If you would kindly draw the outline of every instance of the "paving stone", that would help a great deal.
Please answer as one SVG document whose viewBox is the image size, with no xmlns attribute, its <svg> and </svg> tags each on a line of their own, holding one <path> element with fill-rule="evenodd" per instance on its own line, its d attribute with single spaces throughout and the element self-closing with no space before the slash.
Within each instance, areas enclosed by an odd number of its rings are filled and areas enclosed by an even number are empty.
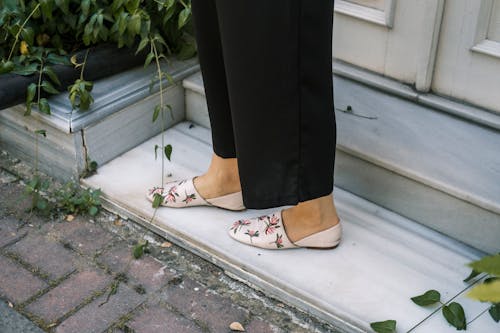
<svg viewBox="0 0 500 333">
<path fill-rule="evenodd" d="M 29 299 L 29 298 L 48 286 L 45 282 L 40 279 L 11 259 L 0 256 L 0 296 L 5 298 L 16 304 L 21 303 Z"/>
<path fill-rule="evenodd" d="M 27 234 L 26 228 L 22 228 L 18 230 L 18 228 L 21 223 L 19 220 L 11 216 L 0 218 L 0 248 L 11 243 L 22 237 Z"/>
<path fill-rule="evenodd" d="M 54 239 L 41 235 L 30 234 L 18 242 L 6 248 L 8 251 L 20 256 L 23 260 L 40 269 L 40 271 L 48 275 L 50 279 L 58 279 L 75 270 L 77 258 L 74 253 L 67 249 Z"/>
<path fill-rule="evenodd" d="M 106 264 L 113 272 L 122 272 L 126 273 L 128 277 L 133 279 L 136 283 L 141 284 L 145 288 L 147 292 L 152 292 L 156 291 L 166 284 L 175 276 L 163 263 L 150 256 L 146 255 L 139 259 L 132 258 L 132 247 L 129 246 L 122 242 L 113 247 L 113 248 L 103 253 L 99 259 L 101 263 Z"/>
<path fill-rule="evenodd" d="M 146 297 L 137 293 L 123 283 L 119 285 L 117 293 L 111 296 L 108 302 L 100 306 L 106 299 L 108 293 L 106 293 L 81 309 L 61 323 L 56 329 L 56 333 L 72 333 L 76 332 L 95 333 L 100 333 L 104 331 L 114 323 L 121 317 L 127 314 L 141 304 Z"/>
<path fill-rule="evenodd" d="M 0 332 L 5 333 L 43 333 L 43 331 L 33 323 L 29 320 L 11 308 L 4 302 L 0 301 Z"/>
<path fill-rule="evenodd" d="M 26 310 L 34 314 L 43 319 L 46 323 L 50 323 L 56 320 L 80 304 L 86 299 L 90 297 L 93 292 L 103 289 L 111 280 L 111 276 L 100 270 L 85 270 L 74 275 L 28 306 Z"/>
<path fill-rule="evenodd" d="M 166 308 L 157 305 L 149 308 L 140 314 L 127 324 L 128 327 L 133 329 L 135 333 L 146 333 L 169 332 L 196 333 L 200 333 L 203 332 L 194 322 L 189 320 L 182 316 L 174 313 Z"/>
<path fill-rule="evenodd" d="M 208 327 L 210 331 L 219 333 L 226 332 L 230 332 L 229 326 L 232 322 L 236 321 L 241 323 L 247 320 L 249 314 L 247 310 L 237 306 L 228 298 L 223 297 L 212 292 L 202 285 L 195 281 L 184 277 L 183 283 L 172 285 L 161 294 L 161 299 L 174 307 L 187 317 L 201 322 Z"/>
<path fill-rule="evenodd" d="M 72 248 L 82 253 L 93 256 L 98 251 L 102 249 L 107 245 L 111 243 L 114 236 L 99 226 L 88 222 L 84 222 L 82 217 L 78 216 L 71 222 L 60 223 L 55 231 L 58 237 L 63 242 L 70 244 Z"/>
<path fill-rule="evenodd" d="M 274 333 L 283 332 L 279 328 L 275 326 L 263 321 L 259 319 L 252 319 L 250 323 L 245 327 L 245 331 L 249 333 Z"/>
<path fill-rule="evenodd" d="M 27 197 L 23 195 L 23 186 L 17 183 L 7 183 L 5 184 L 0 184 L 0 187 L 2 195 L 0 202 L 0 210 L 3 212 L 15 212 L 19 214 L 32 206 L 28 196 Z"/>
</svg>

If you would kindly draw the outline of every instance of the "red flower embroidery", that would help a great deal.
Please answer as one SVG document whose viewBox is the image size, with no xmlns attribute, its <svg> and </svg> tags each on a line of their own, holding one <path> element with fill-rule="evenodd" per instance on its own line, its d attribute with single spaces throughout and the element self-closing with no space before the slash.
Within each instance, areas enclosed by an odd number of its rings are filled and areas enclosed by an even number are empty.
<svg viewBox="0 0 500 333">
<path fill-rule="evenodd" d="M 247 229 L 247 232 L 244 233 L 247 234 L 250 238 L 251 243 L 253 238 L 254 237 L 259 237 L 259 231 L 257 230 L 253 230 Z"/>
<path fill-rule="evenodd" d="M 267 216 L 267 220 L 269 221 L 264 221 L 266 225 L 265 231 L 265 235 L 274 233 L 280 226 L 278 224 L 280 219 L 275 215 L 273 213 L 272 217 Z"/>
<path fill-rule="evenodd" d="M 248 225 L 251 223 L 249 220 L 239 220 L 235 222 L 234 222 L 230 230 L 233 230 L 235 235 L 237 231 L 239 230 L 237 229 L 241 229 L 241 227 Z"/>
<path fill-rule="evenodd" d="M 164 189 L 161 187 L 154 187 L 150 189 L 149 190 L 149 195 L 155 196 L 154 195 L 154 194 L 158 194 L 162 195 Z"/>
<path fill-rule="evenodd" d="M 177 192 L 177 186 L 172 186 L 169 190 L 167 194 L 165 196 L 165 201 L 168 202 L 176 202 L 176 196 L 179 197 L 179 195 Z"/>
<path fill-rule="evenodd" d="M 278 224 L 278 223 L 280 219 L 280 218 L 275 215 L 272 215 L 272 216 L 269 222 L 270 224 L 274 225 Z"/>
<path fill-rule="evenodd" d="M 276 240 L 272 243 L 275 243 L 277 248 L 282 248 L 283 246 L 283 244 L 282 235 L 277 234 Z"/>
<path fill-rule="evenodd" d="M 188 195 L 186 191 L 186 198 L 181 201 L 185 202 L 187 204 L 192 201 L 196 199 L 196 197 L 195 193 L 191 194 Z"/>
</svg>

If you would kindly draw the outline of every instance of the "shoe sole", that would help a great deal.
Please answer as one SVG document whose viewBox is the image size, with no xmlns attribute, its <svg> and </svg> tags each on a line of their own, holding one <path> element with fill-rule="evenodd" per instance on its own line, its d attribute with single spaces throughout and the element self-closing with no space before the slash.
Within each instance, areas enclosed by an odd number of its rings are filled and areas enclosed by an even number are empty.
<svg viewBox="0 0 500 333">
<path fill-rule="evenodd" d="M 340 240 L 336 245 L 329 247 L 304 247 L 308 249 L 321 250 L 329 250 L 337 248 L 340 244 Z"/>
</svg>

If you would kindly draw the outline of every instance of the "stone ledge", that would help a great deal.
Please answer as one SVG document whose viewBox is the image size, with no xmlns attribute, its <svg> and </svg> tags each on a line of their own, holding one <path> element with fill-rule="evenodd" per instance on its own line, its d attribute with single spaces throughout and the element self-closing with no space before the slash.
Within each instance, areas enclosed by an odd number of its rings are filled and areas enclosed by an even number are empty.
<svg viewBox="0 0 500 333">
<path fill-rule="evenodd" d="M 23 116 L 24 105 L 20 104 L 0 112 L 0 146 L 17 157 L 30 162 L 34 160 L 35 150 L 34 146 L 35 138 L 33 132 L 37 129 L 46 129 L 47 137 L 39 136 L 39 165 L 42 171 L 59 179 L 78 178 L 86 166 L 86 159 L 95 160 L 99 166 L 141 143 L 165 129 L 185 119 L 183 78 L 199 70 L 198 58 L 194 57 L 185 61 L 179 61 L 172 58 L 162 64 L 162 70 L 169 73 L 174 80 L 174 84 L 169 83 L 167 79 L 163 79 L 164 89 L 163 99 L 172 107 L 172 117 L 168 114 L 162 126 L 161 119 L 152 124 L 153 108 L 160 102 L 159 85 L 158 81 L 149 91 L 150 82 L 156 70 L 153 63 L 147 67 L 139 66 L 95 82 L 93 93 L 95 102 L 88 111 L 72 111 L 67 92 L 49 98 L 52 109 L 52 115 L 43 114 L 34 109 L 30 117 Z"/>
</svg>

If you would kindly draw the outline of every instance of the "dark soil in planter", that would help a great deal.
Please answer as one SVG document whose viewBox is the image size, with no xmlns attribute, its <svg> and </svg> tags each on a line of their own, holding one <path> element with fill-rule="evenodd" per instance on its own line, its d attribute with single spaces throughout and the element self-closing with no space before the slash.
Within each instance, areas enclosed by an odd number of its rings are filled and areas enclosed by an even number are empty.
<svg viewBox="0 0 500 333">
<path fill-rule="evenodd" d="M 105 43 L 91 47 L 88 55 L 84 73 L 84 79 L 88 81 L 94 81 L 98 79 L 106 77 L 143 64 L 148 53 L 147 47 L 135 56 L 136 46 L 131 48 L 125 47 L 119 48 L 114 44 L 109 44 Z M 25 102 L 26 96 L 26 89 L 31 82 L 38 82 L 38 75 L 23 76 L 9 73 L 0 75 L 0 110 Z M 61 82 L 61 86 L 55 86 L 60 92 L 67 91 L 68 86 L 74 83 L 80 76 L 81 67 L 75 69 L 73 65 L 53 65 L 52 68 L 57 75 Z M 76 52 L 78 62 L 82 63 L 87 49 Z M 48 93 L 42 92 L 42 97 L 48 97 Z"/>
</svg>

